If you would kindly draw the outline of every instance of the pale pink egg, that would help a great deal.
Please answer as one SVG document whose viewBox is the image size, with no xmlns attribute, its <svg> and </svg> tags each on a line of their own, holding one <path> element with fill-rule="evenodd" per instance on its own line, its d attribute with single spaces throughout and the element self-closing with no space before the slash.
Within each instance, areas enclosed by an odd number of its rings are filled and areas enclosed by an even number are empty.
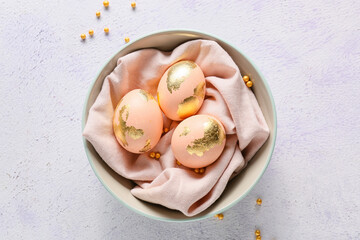
<svg viewBox="0 0 360 240">
<path fill-rule="evenodd" d="M 119 102 L 115 110 L 113 121 L 113 127 L 116 138 L 122 147 L 131 152 L 136 153 L 143 153 L 148 151 L 154 147 L 158 142 L 161 136 L 163 129 L 163 122 L 162 113 L 157 103 L 152 95 L 145 91 L 140 89 L 129 91 Z"/>
<path fill-rule="evenodd" d="M 226 140 L 226 134 L 223 126 L 220 121 L 213 117 L 208 115 L 195 115 L 184 120 L 177 126 L 172 136 L 171 146 L 175 158 L 183 165 L 190 168 L 200 168 L 208 166 L 218 159 L 224 148 Z"/>
<path fill-rule="evenodd" d="M 181 61 L 171 66 L 164 74 L 159 82 L 157 95 L 160 106 L 165 115 L 170 119 L 178 121 L 193 115 L 199 110 L 204 100 L 206 88 L 206 84 L 204 74 L 198 65 L 194 62 L 186 60 L 187 61 Z"/>
</svg>

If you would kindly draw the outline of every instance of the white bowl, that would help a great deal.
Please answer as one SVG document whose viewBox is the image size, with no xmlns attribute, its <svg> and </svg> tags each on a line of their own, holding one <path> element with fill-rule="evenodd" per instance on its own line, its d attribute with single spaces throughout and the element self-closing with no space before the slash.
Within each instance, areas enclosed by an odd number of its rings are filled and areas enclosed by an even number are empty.
<svg viewBox="0 0 360 240">
<path fill-rule="evenodd" d="M 230 44 L 220 38 L 207 34 L 190 30 L 167 30 L 147 35 L 123 46 L 110 60 L 101 70 L 91 87 L 85 102 L 82 123 L 83 129 L 87 120 L 89 110 L 96 99 L 100 91 L 105 77 L 112 72 L 115 67 L 118 58 L 137 50 L 147 48 L 156 48 L 163 51 L 170 51 L 179 45 L 187 41 L 197 39 L 203 39 L 216 41 L 221 47 L 227 51 L 239 68 L 242 74 L 249 75 L 255 85 L 252 88 L 263 113 L 270 130 L 270 135 L 268 139 L 242 172 L 229 182 L 220 198 L 215 203 L 202 213 L 192 217 L 187 217 L 180 212 L 163 207 L 159 205 L 149 203 L 138 199 L 133 196 L 130 191 L 134 186 L 133 182 L 120 176 L 116 173 L 102 160 L 93 147 L 90 142 L 83 138 L 86 153 L 90 163 L 96 175 L 108 191 L 123 204 L 136 212 L 148 217 L 159 220 L 170 221 L 191 221 L 205 218 L 224 211 L 228 209 L 244 198 L 260 179 L 268 165 L 275 145 L 276 133 L 277 129 L 276 122 L 276 112 L 274 102 L 269 88 L 263 76 L 251 60 L 240 51 Z"/>
</svg>

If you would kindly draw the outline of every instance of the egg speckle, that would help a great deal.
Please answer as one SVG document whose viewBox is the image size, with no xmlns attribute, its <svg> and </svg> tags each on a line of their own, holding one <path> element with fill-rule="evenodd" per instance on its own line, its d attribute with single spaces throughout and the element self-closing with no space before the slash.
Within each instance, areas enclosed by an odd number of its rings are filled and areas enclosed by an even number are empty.
<svg viewBox="0 0 360 240">
<path fill-rule="evenodd" d="M 120 101 L 115 109 L 113 121 L 113 127 L 116 139 L 120 144 L 123 147 L 127 150 L 134 153 L 143 153 L 148 151 L 156 145 L 161 136 L 163 128 L 163 120 L 161 111 L 157 103 L 152 95 L 144 90 L 139 89 L 135 89 L 126 94 Z"/>
<path fill-rule="evenodd" d="M 164 74 L 161 79 L 158 86 L 158 93 L 157 93 L 159 104 L 162 110 L 167 117 L 173 120 L 179 121 L 195 114 L 200 108 L 204 100 L 206 89 L 206 84 L 204 74 L 198 65 L 192 61 L 187 60 L 185 61 L 181 61 L 172 65 Z"/>
<path fill-rule="evenodd" d="M 183 165 L 190 168 L 200 168 L 205 167 L 216 161 L 221 154 L 225 146 L 226 136 L 224 128 L 220 121 L 213 117 L 208 115 L 195 115 L 184 120 L 177 126 L 172 136 L 171 145 L 175 158 Z"/>
</svg>

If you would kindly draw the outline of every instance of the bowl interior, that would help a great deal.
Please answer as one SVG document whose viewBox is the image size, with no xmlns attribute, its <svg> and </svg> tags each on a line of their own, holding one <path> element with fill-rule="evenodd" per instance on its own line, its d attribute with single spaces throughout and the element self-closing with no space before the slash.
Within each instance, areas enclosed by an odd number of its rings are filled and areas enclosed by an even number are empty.
<svg viewBox="0 0 360 240">
<path fill-rule="evenodd" d="M 101 71 L 90 90 L 84 109 L 83 122 L 83 127 L 85 126 L 88 116 L 89 110 L 98 96 L 105 77 L 112 72 L 115 67 L 118 58 L 136 50 L 147 48 L 156 48 L 163 51 L 170 51 L 180 44 L 190 40 L 199 39 L 213 40 L 217 42 L 227 51 L 239 68 L 242 74 L 249 75 L 254 83 L 252 87 L 270 130 L 270 135 L 268 139 L 242 172 L 229 182 L 220 198 L 210 207 L 205 211 L 193 217 L 187 217 L 178 211 L 171 210 L 161 206 L 142 201 L 134 197 L 130 192 L 134 185 L 131 181 L 120 176 L 116 173 L 103 161 L 89 142 L 84 139 L 85 148 L 88 158 L 93 169 L 99 179 L 107 189 L 111 193 L 120 201 L 131 209 L 141 214 L 158 220 L 181 221 L 189 221 L 208 217 L 220 212 L 224 211 L 242 199 L 250 191 L 260 178 L 264 172 L 270 160 L 275 143 L 276 131 L 276 117 L 275 108 L 271 93 L 264 78 L 254 65 L 243 53 L 224 41 L 216 37 L 206 34 L 193 31 L 183 30 L 175 30 L 155 33 L 139 39 L 123 47 L 104 67 Z"/>
</svg>

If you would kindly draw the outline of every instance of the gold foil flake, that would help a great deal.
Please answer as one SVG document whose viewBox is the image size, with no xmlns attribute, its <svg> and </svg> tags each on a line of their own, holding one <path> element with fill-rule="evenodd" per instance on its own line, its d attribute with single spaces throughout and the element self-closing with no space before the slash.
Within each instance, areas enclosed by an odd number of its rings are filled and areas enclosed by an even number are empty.
<svg viewBox="0 0 360 240">
<path fill-rule="evenodd" d="M 121 142 L 122 142 L 124 146 L 127 146 L 128 144 L 126 140 L 126 134 L 130 136 L 131 138 L 135 140 L 141 138 L 139 137 L 143 136 L 144 132 L 142 129 L 137 129 L 133 126 L 127 126 L 126 120 L 127 122 L 129 115 L 129 106 L 127 105 L 123 105 L 119 113 L 119 120 L 120 124 L 119 125 L 115 130 L 116 134 L 119 138 Z M 123 117 L 123 116 L 125 112 L 125 121 Z"/>
<path fill-rule="evenodd" d="M 151 149 L 151 140 L 149 139 L 147 139 L 145 145 L 139 152 L 146 152 Z"/>
<path fill-rule="evenodd" d="M 144 90 L 140 89 L 139 93 L 144 97 L 145 97 L 146 101 L 148 101 L 152 99 L 154 99 L 154 98 L 151 94 Z"/>
<path fill-rule="evenodd" d="M 181 85 L 190 74 L 192 70 L 196 68 L 196 64 L 194 62 L 190 61 L 181 61 L 171 66 L 168 72 L 167 81 L 167 87 L 169 92 L 172 93 L 172 91 L 175 91 L 179 89 Z"/>
<path fill-rule="evenodd" d="M 203 99 L 205 95 L 205 81 L 204 81 L 200 83 L 199 83 L 197 87 L 194 90 L 194 95 L 200 98 L 201 99 Z"/>
<path fill-rule="evenodd" d="M 204 152 L 209 150 L 215 146 L 218 145 L 222 144 L 225 138 L 225 134 L 218 122 L 214 120 L 209 118 L 209 121 L 204 123 L 204 137 L 197 139 L 196 139 L 189 144 L 186 149 L 190 155 L 195 154 L 200 157 L 203 156 Z"/>
<path fill-rule="evenodd" d="M 188 127 L 184 127 L 184 128 L 183 132 L 179 135 L 179 137 L 188 135 L 190 132 L 190 128 Z"/>
<path fill-rule="evenodd" d="M 183 100 L 178 106 L 177 115 L 181 118 L 183 119 L 192 115 L 199 109 L 200 102 L 197 97 L 193 96 L 192 96 Z"/>
</svg>

